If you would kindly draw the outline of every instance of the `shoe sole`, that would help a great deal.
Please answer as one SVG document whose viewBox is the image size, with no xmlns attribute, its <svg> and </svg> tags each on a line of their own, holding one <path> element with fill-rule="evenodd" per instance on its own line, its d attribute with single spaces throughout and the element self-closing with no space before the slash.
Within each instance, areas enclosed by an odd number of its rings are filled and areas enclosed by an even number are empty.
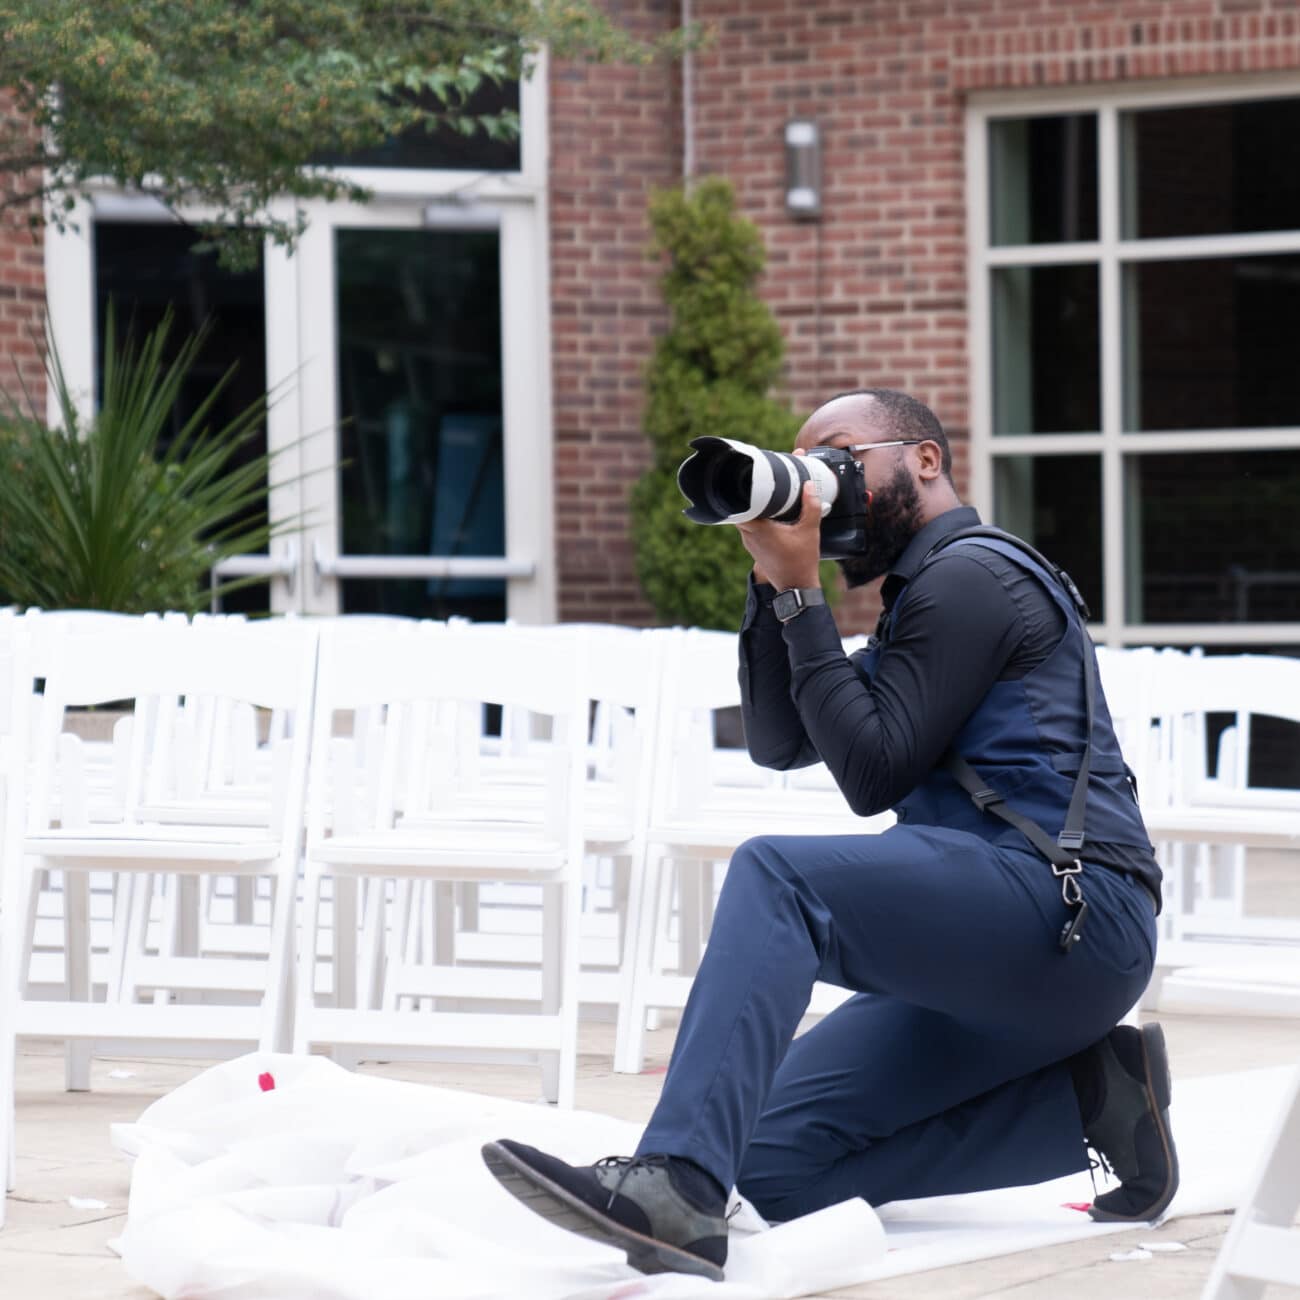
<svg viewBox="0 0 1300 1300">
<path fill-rule="evenodd" d="M 697 1255 L 632 1230 L 602 1214 L 560 1185 L 542 1175 L 498 1142 L 489 1142 L 480 1149 L 489 1170 L 505 1189 L 540 1216 L 569 1231 L 624 1251 L 630 1266 L 645 1274 L 672 1272 L 695 1275 L 719 1282 L 724 1280 L 723 1270 Z"/>
<path fill-rule="evenodd" d="M 1152 1114 L 1166 1160 L 1169 1176 L 1160 1197 L 1139 1216 L 1117 1214 L 1092 1205 L 1088 1212 L 1093 1221 L 1151 1223 L 1159 1219 L 1171 1203 L 1179 1185 L 1179 1169 L 1176 1151 L 1168 1125 L 1168 1111 L 1172 1096 L 1172 1081 L 1162 1027 L 1158 1024 L 1150 1024 L 1141 1028 L 1141 1048 L 1147 1094 L 1155 1103 Z"/>
</svg>

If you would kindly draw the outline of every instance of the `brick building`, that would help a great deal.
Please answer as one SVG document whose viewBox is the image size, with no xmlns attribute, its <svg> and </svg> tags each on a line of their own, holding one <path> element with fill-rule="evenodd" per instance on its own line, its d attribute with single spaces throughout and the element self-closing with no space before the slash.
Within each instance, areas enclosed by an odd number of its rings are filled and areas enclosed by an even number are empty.
<svg viewBox="0 0 1300 1300">
<path fill-rule="evenodd" d="M 110 295 L 154 310 L 175 301 L 185 325 L 215 311 L 214 368 L 241 356 L 246 385 L 285 385 L 268 433 L 304 476 L 273 499 L 277 510 L 308 510 L 309 528 L 268 560 L 276 608 L 417 610 L 648 622 L 627 539 L 627 489 L 648 458 L 639 425 L 643 367 L 665 318 L 646 251 L 648 192 L 689 175 L 724 174 L 764 236 L 770 261 L 761 285 L 788 342 L 783 396 L 802 411 L 838 390 L 866 385 L 900 386 L 930 403 L 951 433 L 960 490 L 986 514 L 1054 554 L 1081 581 L 1105 640 L 1267 648 L 1300 645 L 1300 246 L 1300 5 L 1288 0 L 915 0 L 611 0 L 620 21 L 651 35 L 690 17 L 712 28 L 712 42 L 684 62 L 637 68 L 552 63 L 522 91 L 523 140 L 496 157 L 368 159 L 364 175 L 378 196 L 366 210 L 321 204 L 294 259 L 270 249 L 258 274 L 224 279 L 140 201 L 104 191 L 85 205 L 80 234 L 48 235 L 42 256 L 24 233 L 0 243 L 0 327 L 8 341 L 36 319 L 42 267 L 65 363 L 93 391 L 97 331 Z M 813 122 L 821 141 L 820 219 L 792 216 L 785 203 L 786 126 Z M 854 598 L 840 618 L 846 632 L 870 619 L 870 598 Z M 467 567 L 428 558 L 496 555 L 510 562 Z"/>
</svg>

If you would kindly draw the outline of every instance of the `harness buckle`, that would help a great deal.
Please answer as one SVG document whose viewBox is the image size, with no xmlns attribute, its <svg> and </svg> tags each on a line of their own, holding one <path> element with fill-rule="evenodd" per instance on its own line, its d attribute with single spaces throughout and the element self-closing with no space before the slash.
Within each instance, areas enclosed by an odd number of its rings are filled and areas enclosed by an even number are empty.
<svg viewBox="0 0 1300 1300">
<path fill-rule="evenodd" d="M 1057 840 L 1059 846 L 1068 850 L 1080 850 L 1084 844 L 1085 837 L 1083 832 L 1072 832 L 1062 831 Z"/>
<path fill-rule="evenodd" d="M 1059 878 L 1076 876 L 1082 872 L 1083 868 L 1081 860 L 1076 858 L 1066 865 L 1055 863 L 1049 863 L 1054 876 Z"/>
<path fill-rule="evenodd" d="M 973 802 L 982 813 L 990 807 L 1004 802 L 1003 797 L 995 790 L 985 788 L 970 795 Z"/>
</svg>

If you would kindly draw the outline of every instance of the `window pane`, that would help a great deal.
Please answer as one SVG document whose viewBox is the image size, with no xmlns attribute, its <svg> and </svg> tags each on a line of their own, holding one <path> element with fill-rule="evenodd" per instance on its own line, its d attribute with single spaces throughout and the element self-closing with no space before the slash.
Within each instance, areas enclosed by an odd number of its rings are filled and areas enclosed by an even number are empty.
<svg viewBox="0 0 1300 1300">
<path fill-rule="evenodd" d="M 1094 264 L 1060 266 L 1000 268 L 993 272 L 994 383 L 994 432 L 1000 434 L 1047 433 L 1093 431 L 1100 427 L 1100 361 L 1098 271 Z"/>
<path fill-rule="evenodd" d="M 497 231 L 339 229 L 336 233 L 340 407 L 340 498 L 343 552 L 356 555 L 493 556 L 504 555 L 504 501 L 499 253 Z M 341 586 L 346 612 L 379 612 L 441 618 L 456 614 L 485 619 L 505 617 L 505 581 L 500 579 L 350 579 Z"/>
<path fill-rule="evenodd" d="M 1300 425 L 1300 255 L 1265 256 L 1131 264 L 1126 271 L 1129 385 L 1126 394 L 1126 427 L 1141 430 L 1274 427 Z"/>
<path fill-rule="evenodd" d="M 94 228 L 97 364 L 98 383 L 103 383 L 102 346 L 109 303 L 113 305 L 119 339 L 130 328 L 138 341 L 158 325 L 169 308 L 174 314 L 166 358 L 170 362 L 183 342 L 206 324 L 211 330 L 196 363 L 184 379 L 171 418 L 171 436 L 180 430 L 231 367 L 236 368 L 210 413 L 210 428 L 221 429 L 266 392 L 264 276 L 261 265 L 236 273 L 220 266 L 215 251 L 202 251 L 205 240 L 193 228 L 179 224 L 97 222 Z M 223 610 L 264 613 L 270 607 L 268 586 L 258 583 L 223 596 Z M 267 451 L 264 428 L 232 459 L 232 466 L 244 464 Z"/>
<path fill-rule="evenodd" d="M 322 154 L 315 160 L 321 165 L 383 168 L 518 171 L 520 166 L 520 137 L 500 140 L 493 139 L 481 130 L 465 135 L 446 125 L 430 132 L 419 126 L 409 129 L 379 146 L 346 154 Z M 519 81 L 509 81 L 500 86 L 485 81 L 468 101 L 465 112 L 476 116 L 495 115 L 504 110 L 519 112 Z M 426 107 L 436 110 L 440 102 L 427 95 L 422 97 Z"/>
<path fill-rule="evenodd" d="M 1132 622 L 1160 623 L 1300 621 L 1300 548 L 1297 544 L 1297 522 L 1300 518 L 1300 450 L 1140 455 L 1126 458 L 1127 561 L 1130 575 L 1127 618 Z"/>
<path fill-rule="evenodd" d="M 1123 115 L 1121 132 L 1127 185 L 1124 204 L 1123 231 L 1126 238 L 1153 238 L 1242 233 L 1300 228 L 1300 98 L 1270 100 L 1139 111 Z"/>
<path fill-rule="evenodd" d="M 1101 498 L 1101 460 L 1097 455 L 1072 455 L 1064 456 L 998 456 L 994 462 L 994 517 L 997 524 L 1027 541 L 1071 575 L 1096 619 L 1102 617 L 1103 601 Z"/>
<path fill-rule="evenodd" d="M 990 223 L 994 245 L 1087 241 L 1098 238 L 1097 157 L 1097 120 L 1094 114 L 994 120 L 990 124 Z"/>
</svg>

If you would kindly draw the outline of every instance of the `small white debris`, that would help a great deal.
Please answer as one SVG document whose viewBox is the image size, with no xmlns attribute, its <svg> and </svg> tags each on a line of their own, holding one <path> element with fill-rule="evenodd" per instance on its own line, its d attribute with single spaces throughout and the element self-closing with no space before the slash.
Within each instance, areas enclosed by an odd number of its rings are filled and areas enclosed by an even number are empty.
<svg viewBox="0 0 1300 1300">
<path fill-rule="evenodd" d="M 1184 1243 L 1173 1241 L 1154 1241 L 1140 1244 L 1139 1248 L 1150 1252 L 1165 1253 L 1173 1253 L 1189 1249 Z"/>
<path fill-rule="evenodd" d="M 1109 1259 L 1114 1262 L 1149 1261 L 1152 1257 L 1151 1252 L 1141 1247 L 1128 1251 L 1110 1253 Z"/>
<path fill-rule="evenodd" d="M 135 1072 L 122 1069 L 115 1069 L 109 1072 L 108 1077 L 115 1080 L 123 1080 L 130 1079 L 135 1077 Z"/>
<path fill-rule="evenodd" d="M 68 1202 L 71 1208 L 78 1210 L 102 1210 L 108 1208 L 107 1202 L 94 1198 L 70 1196 Z"/>
</svg>

